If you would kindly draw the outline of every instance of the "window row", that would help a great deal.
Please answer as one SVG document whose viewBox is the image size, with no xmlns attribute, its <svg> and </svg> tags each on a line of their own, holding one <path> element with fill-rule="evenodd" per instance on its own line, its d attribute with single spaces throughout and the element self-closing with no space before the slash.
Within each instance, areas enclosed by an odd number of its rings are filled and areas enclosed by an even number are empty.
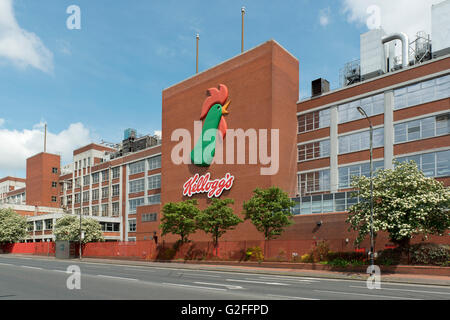
<svg viewBox="0 0 450 320">
<path fill-rule="evenodd" d="M 400 109 L 425 103 L 450 97 L 450 75 L 446 75 L 441 77 L 416 83 L 405 87 L 394 90 L 394 110 Z"/>
<path fill-rule="evenodd" d="M 370 130 L 365 131 L 338 137 L 339 150 L 339 154 L 341 154 L 365 150 L 370 148 Z M 384 128 L 373 129 L 373 148 L 380 147 L 384 146 Z"/>
<path fill-rule="evenodd" d="M 395 143 L 398 143 L 428 138 L 431 137 L 448 134 L 450 133 L 450 113 L 429 117 L 412 121 L 405 122 L 394 125 L 395 137 Z"/>
<path fill-rule="evenodd" d="M 152 222 L 157 220 L 157 213 L 145 213 L 147 214 L 142 214 L 142 222 Z"/>
<path fill-rule="evenodd" d="M 152 170 L 156 169 L 161 168 L 161 157 L 160 155 L 147 159 L 149 160 L 142 160 L 129 164 L 129 175 L 145 172 L 145 162 L 148 161 L 148 170 Z"/>
<path fill-rule="evenodd" d="M 328 169 L 326 170 L 318 171 L 298 174 L 298 191 L 300 195 L 304 195 L 310 193 L 326 191 L 330 189 L 330 170 Z"/>
<path fill-rule="evenodd" d="M 294 215 L 307 214 L 325 213 L 332 212 L 343 212 L 348 211 L 349 208 L 360 201 L 359 197 L 357 196 L 355 192 L 340 192 L 340 193 L 306 196 L 299 198 L 292 199 L 297 203 L 292 210 Z"/>
<path fill-rule="evenodd" d="M 338 169 L 339 185 L 339 189 L 345 189 L 351 187 L 352 178 L 355 176 L 360 177 L 358 176 L 363 176 L 370 177 L 370 162 L 366 163 L 341 167 Z M 373 172 L 376 173 L 376 170 L 384 168 L 384 160 L 379 161 L 373 161 Z"/>
<path fill-rule="evenodd" d="M 450 149 L 445 151 L 435 152 L 397 158 L 396 160 L 400 162 L 405 162 L 414 161 L 417 165 L 420 170 L 423 171 L 424 175 L 428 177 L 441 177 L 450 176 Z"/>
<path fill-rule="evenodd" d="M 298 161 L 302 161 L 314 159 L 318 158 L 327 157 L 330 155 L 330 140 L 328 139 L 329 140 L 324 140 L 319 142 L 315 142 L 301 145 L 298 146 Z"/>
<path fill-rule="evenodd" d="M 330 127 L 330 109 L 328 108 L 326 109 L 312 112 L 298 116 L 298 133 L 314 130 L 321 128 Z"/>
<path fill-rule="evenodd" d="M 373 96 L 357 100 L 347 103 L 338 106 L 338 111 L 339 123 L 343 123 L 352 121 L 364 118 L 357 109 L 359 106 L 363 109 L 369 117 L 375 115 L 384 113 L 384 92 Z"/>
<path fill-rule="evenodd" d="M 53 219 L 44 219 L 46 220 L 41 220 L 31 221 L 27 222 L 27 231 L 31 232 L 32 231 L 52 230 L 53 228 Z"/>
</svg>

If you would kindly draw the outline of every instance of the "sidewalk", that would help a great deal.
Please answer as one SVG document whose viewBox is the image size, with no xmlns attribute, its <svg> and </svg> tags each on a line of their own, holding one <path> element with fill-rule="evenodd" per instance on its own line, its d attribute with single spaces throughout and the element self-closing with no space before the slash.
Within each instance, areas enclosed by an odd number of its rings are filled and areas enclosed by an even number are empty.
<svg viewBox="0 0 450 320">
<path fill-rule="evenodd" d="M 84 258 L 80 261 L 87 263 L 93 263 L 140 266 L 167 268 L 196 270 L 213 271 L 240 272 L 271 275 L 278 275 L 304 277 L 309 277 L 333 279 L 360 280 L 365 281 L 368 276 L 366 273 L 329 271 L 282 268 L 277 268 L 254 266 L 244 266 L 213 264 L 200 264 L 176 262 L 156 262 L 127 260 L 90 258 Z M 436 276 L 412 274 L 381 274 L 381 280 L 385 282 L 415 284 L 433 285 L 450 286 L 450 277 L 446 276 Z M 24 257 L 36 259 L 51 260 L 55 260 L 55 257 L 40 256 L 20 254 L 8 254 L 0 256 L 20 257 Z M 76 262 L 80 260 L 71 258 L 70 260 L 59 260 L 62 261 L 71 261 Z"/>
</svg>

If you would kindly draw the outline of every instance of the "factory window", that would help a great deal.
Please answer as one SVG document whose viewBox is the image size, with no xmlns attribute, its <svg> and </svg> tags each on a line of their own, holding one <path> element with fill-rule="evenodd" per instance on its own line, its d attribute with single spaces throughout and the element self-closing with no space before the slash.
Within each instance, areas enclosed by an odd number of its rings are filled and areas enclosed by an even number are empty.
<svg viewBox="0 0 450 320">
<path fill-rule="evenodd" d="M 334 212 L 343 212 L 347 211 L 353 205 L 361 201 L 356 192 L 340 192 L 342 193 L 326 194 L 317 195 L 309 196 L 304 196 L 299 198 L 295 198 L 292 200 L 296 203 L 292 210 L 293 214 L 297 215 L 304 214 L 316 214 Z"/>
<path fill-rule="evenodd" d="M 90 177 L 91 176 L 87 175 L 83 177 L 83 185 L 86 186 L 90 184 Z"/>
<path fill-rule="evenodd" d="M 132 214 L 136 213 L 136 210 L 137 206 L 143 205 L 145 202 L 145 198 L 137 198 L 129 200 L 129 213 Z"/>
<path fill-rule="evenodd" d="M 109 181 L 109 170 L 105 170 L 103 171 L 102 172 L 102 179 L 103 183 L 105 181 Z"/>
<path fill-rule="evenodd" d="M 161 168 L 161 156 L 159 155 L 160 156 L 153 157 L 148 160 L 149 164 L 149 170 L 153 170 L 156 169 Z"/>
<path fill-rule="evenodd" d="M 81 215 L 81 209 L 80 208 L 76 208 L 74 211 L 75 215 Z"/>
<path fill-rule="evenodd" d="M 27 222 L 27 231 L 33 231 L 34 229 L 34 224 L 31 220 L 30 222 Z"/>
<path fill-rule="evenodd" d="M 52 182 L 52 187 L 55 188 L 57 187 L 57 182 L 52 181 L 54 182 Z"/>
<path fill-rule="evenodd" d="M 112 215 L 114 216 L 118 216 L 120 211 L 120 204 L 119 202 L 116 202 L 112 203 Z"/>
<path fill-rule="evenodd" d="M 89 214 L 89 207 L 83 207 L 83 215 L 84 215 L 88 216 Z"/>
<path fill-rule="evenodd" d="M 118 232 L 120 229 L 120 224 L 118 223 L 112 223 L 104 222 L 100 222 L 101 227 L 102 231 L 111 232 Z"/>
<path fill-rule="evenodd" d="M 143 172 L 145 171 L 145 160 L 142 160 L 137 162 L 129 164 L 129 173 L 130 175 Z"/>
<path fill-rule="evenodd" d="M 450 133 L 450 113 L 434 116 L 412 121 L 405 122 L 394 125 L 395 135 L 395 143 L 398 143 L 410 141 L 448 134 Z"/>
<path fill-rule="evenodd" d="M 67 190 L 71 190 L 72 188 L 72 181 L 67 181 L 66 187 L 67 185 Z"/>
<path fill-rule="evenodd" d="M 310 193 L 325 191 L 330 190 L 330 170 L 329 169 L 325 170 L 298 174 L 298 190 L 300 195 L 304 195 Z"/>
<path fill-rule="evenodd" d="M 102 199 L 105 199 L 109 197 L 109 187 L 103 187 L 102 190 Z"/>
<path fill-rule="evenodd" d="M 355 176 L 360 177 L 358 176 L 363 176 L 370 177 L 370 162 L 366 163 L 360 164 L 342 167 L 338 168 L 339 178 L 339 189 L 350 188 L 352 179 Z M 384 161 L 382 160 L 380 161 L 373 161 L 373 172 L 375 173 L 377 169 L 384 169 Z"/>
<path fill-rule="evenodd" d="M 42 231 L 42 226 L 43 228 L 42 221 L 43 220 L 37 220 L 39 221 L 35 221 L 35 231 Z"/>
<path fill-rule="evenodd" d="M 103 204 L 101 205 L 102 211 L 102 216 L 105 217 L 109 216 L 109 208 L 108 204 Z"/>
<path fill-rule="evenodd" d="M 365 131 L 338 137 L 339 148 L 339 154 L 354 152 L 369 149 L 370 147 L 370 131 L 369 130 Z M 373 148 L 380 147 L 384 146 L 384 128 L 373 129 Z"/>
<path fill-rule="evenodd" d="M 129 193 L 135 193 L 144 191 L 145 187 L 145 179 L 137 179 L 139 180 L 134 180 L 129 182 Z"/>
<path fill-rule="evenodd" d="M 120 176 L 120 167 L 114 167 L 116 168 L 112 168 L 112 179 L 118 179 Z"/>
<path fill-rule="evenodd" d="M 428 177 L 443 177 L 450 176 L 450 149 L 445 151 L 427 153 L 410 156 L 402 157 L 398 157 L 396 160 L 400 162 L 405 162 L 414 161 L 417 165 L 419 169 L 423 171 L 424 175 Z"/>
<path fill-rule="evenodd" d="M 89 200 L 89 191 L 84 191 L 83 194 L 83 202 L 88 202 Z"/>
<path fill-rule="evenodd" d="M 298 133 L 300 133 L 327 127 L 331 126 L 330 125 L 330 108 L 324 110 L 311 112 L 298 116 Z"/>
<path fill-rule="evenodd" d="M 92 200 L 98 200 L 99 198 L 99 189 L 93 189 L 92 192 Z"/>
<path fill-rule="evenodd" d="M 68 195 L 67 198 L 67 204 L 68 206 L 72 204 L 72 195 Z"/>
<path fill-rule="evenodd" d="M 127 230 L 130 232 L 136 232 L 136 219 L 129 219 L 128 222 L 129 229 Z"/>
<path fill-rule="evenodd" d="M 148 177 L 148 188 L 149 190 L 161 188 L 161 175 L 159 174 L 157 175 L 155 175 Z"/>
<path fill-rule="evenodd" d="M 48 230 L 52 230 L 53 226 L 53 219 L 46 219 L 45 222 L 45 229 Z"/>
<path fill-rule="evenodd" d="M 51 198 L 51 202 L 57 202 L 57 197 L 56 196 L 52 196 Z"/>
<path fill-rule="evenodd" d="M 148 204 L 156 204 L 160 203 L 160 194 L 153 194 L 155 195 L 150 195 L 148 198 Z"/>
<path fill-rule="evenodd" d="M 99 214 L 99 206 L 97 205 L 93 206 L 92 207 L 92 216 L 98 216 Z"/>
<path fill-rule="evenodd" d="M 152 222 L 157 220 L 157 213 L 146 213 L 148 214 L 143 214 L 142 217 L 142 222 Z"/>
<path fill-rule="evenodd" d="M 115 197 L 120 195 L 120 185 L 118 184 L 114 185 L 112 187 L 112 196 Z"/>
<path fill-rule="evenodd" d="M 450 97 L 450 75 L 446 75 L 441 77 L 429 80 L 424 81 L 404 87 L 394 90 L 394 110 L 402 109 L 408 107 L 426 103 Z"/>
<path fill-rule="evenodd" d="M 339 123 L 343 123 L 352 121 L 364 118 L 357 109 L 357 107 L 361 107 L 366 113 L 369 117 L 375 115 L 384 113 L 384 93 L 383 93 L 372 96 L 347 103 L 338 106 L 338 111 Z"/>
<path fill-rule="evenodd" d="M 75 188 L 80 188 L 81 186 L 80 178 L 76 178 L 75 181 Z"/>
<path fill-rule="evenodd" d="M 318 142 L 311 143 L 300 145 L 298 147 L 298 161 L 303 161 L 308 160 L 325 157 L 329 157 L 330 153 L 330 141 L 329 139 Z"/>
<path fill-rule="evenodd" d="M 83 159 L 83 168 L 86 168 L 87 164 L 86 159 L 87 158 Z"/>
<path fill-rule="evenodd" d="M 99 172 L 95 172 L 97 173 L 92 173 L 92 184 L 100 183 L 99 182 Z"/>
</svg>

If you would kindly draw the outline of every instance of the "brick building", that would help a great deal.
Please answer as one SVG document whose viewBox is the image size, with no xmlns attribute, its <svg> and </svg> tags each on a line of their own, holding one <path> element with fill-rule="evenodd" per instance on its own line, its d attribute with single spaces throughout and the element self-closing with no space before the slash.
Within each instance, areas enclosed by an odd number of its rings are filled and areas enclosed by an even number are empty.
<svg viewBox="0 0 450 320">
<path fill-rule="evenodd" d="M 328 82 L 322 78 L 312 82 L 312 97 L 299 101 L 299 61 L 275 41 L 271 40 L 164 90 L 162 94 L 162 137 L 137 137 L 135 131 L 127 130 L 122 142 L 113 146 L 91 144 L 73 151 L 73 162 L 63 167 L 57 178 L 51 168 L 59 168 L 59 157 L 42 153 L 27 160 L 26 188 L 22 180 L 9 177 L 0 180 L 2 199 L 9 202 L 22 201 L 31 206 L 44 206 L 51 220 L 64 213 L 94 217 L 101 222 L 105 235 L 111 240 L 149 240 L 160 233 L 161 208 L 164 203 L 189 199 L 183 193 L 183 186 L 192 176 L 210 174 L 211 179 L 219 179 L 230 173 L 234 178 L 233 185 L 220 196 L 235 199 L 234 212 L 241 215 L 243 202 L 249 199 L 256 187 L 280 186 L 296 201 L 294 224 L 279 238 L 287 240 L 329 240 L 333 250 L 351 250 L 356 234 L 348 231 L 346 221 L 348 207 L 360 200 L 351 196 L 350 177 L 369 174 L 369 125 L 356 108 L 362 106 L 374 127 L 374 168 L 392 168 L 394 161 L 414 160 L 426 175 L 450 185 L 450 49 L 440 44 L 440 51 L 432 51 L 428 42 L 422 42 L 413 55 L 403 56 L 400 64 L 389 38 L 380 28 L 361 35 L 361 60 L 357 63 L 352 62 L 343 69 L 341 87 L 330 91 Z M 221 84 L 227 85 L 228 93 L 227 100 L 231 101 L 226 121 L 229 129 L 242 130 L 248 142 L 254 139 L 259 149 L 257 161 L 253 161 L 250 142 L 241 151 L 236 145 L 223 151 L 224 164 L 214 163 L 206 167 L 175 162 L 173 157 L 181 138 L 173 133 L 181 129 L 190 136 L 190 147 L 196 143 L 195 121 L 200 119 L 202 103 L 209 97 L 204 93 L 211 88 L 216 88 Z M 226 234 L 221 240 L 259 240 L 263 237 L 248 220 Z M 201 193 L 192 195 L 202 209 L 210 202 L 210 198 Z M 387 237 L 378 237 L 377 250 L 387 244 Z M 206 234 L 198 232 L 190 239 L 207 240 Z M 239 139 L 228 132 L 223 144 Z M 29 219 L 35 223 L 46 225 L 45 220 L 34 216 Z M 278 160 L 270 148 L 278 142 Z M 261 161 L 261 150 L 265 151 L 271 161 Z M 277 166 L 272 174 L 261 174 L 272 166 Z M 448 236 L 431 240 L 448 243 Z M 168 234 L 163 240 L 172 241 L 178 238 Z M 267 145 L 261 145 L 265 134 L 268 138 Z"/>
</svg>

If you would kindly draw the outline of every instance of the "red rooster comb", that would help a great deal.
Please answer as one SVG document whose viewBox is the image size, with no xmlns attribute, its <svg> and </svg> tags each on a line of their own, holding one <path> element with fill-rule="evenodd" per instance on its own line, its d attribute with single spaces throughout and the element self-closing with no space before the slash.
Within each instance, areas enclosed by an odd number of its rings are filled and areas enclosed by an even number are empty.
<svg viewBox="0 0 450 320">
<path fill-rule="evenodd" d="M 221 84 L 216 88 L 211 88 L 206 91 L 208 96 L 205 100 L 203 104 L 201 113 L 200 120 L 204 119 L 213 105 L 218 104 L 224 105 L 228 98 L 228 89 L 225 85 Z M 222 116 L 219 124 L 218 129 L 221 135 L 222 139 L 225 137 L 227 129 L 227 124 L 224 117 Z"/>
</svg>

